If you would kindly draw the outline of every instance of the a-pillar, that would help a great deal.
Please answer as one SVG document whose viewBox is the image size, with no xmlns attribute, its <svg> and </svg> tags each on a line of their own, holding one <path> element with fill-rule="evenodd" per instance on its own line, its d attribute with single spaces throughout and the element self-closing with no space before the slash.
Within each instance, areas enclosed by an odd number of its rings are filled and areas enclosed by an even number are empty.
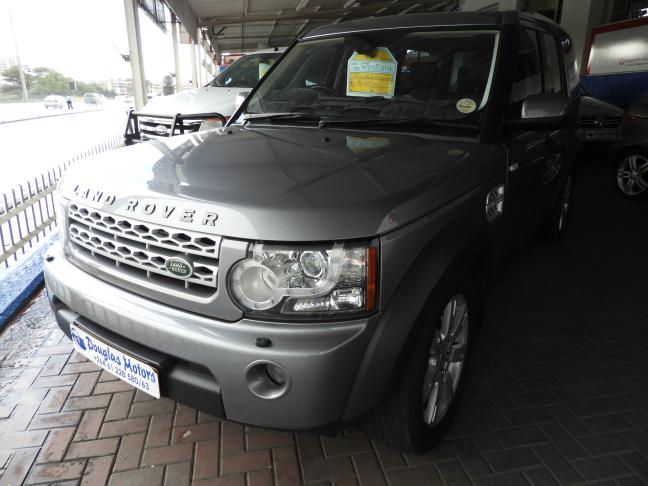
<svg viewBox="0 0 648 486">
<path fill-rule="evenodd" d="M 124 0 L 125 15 L 129 48 L 129 56 L 132 73 L 132 81 L 135 104 L 136 109 L 139 110 L 143 107 L 147 99 L 147 94 L 146 79 L 144 69 L 141 42 L 138 5 L 137 0 Z"/>
</svg>

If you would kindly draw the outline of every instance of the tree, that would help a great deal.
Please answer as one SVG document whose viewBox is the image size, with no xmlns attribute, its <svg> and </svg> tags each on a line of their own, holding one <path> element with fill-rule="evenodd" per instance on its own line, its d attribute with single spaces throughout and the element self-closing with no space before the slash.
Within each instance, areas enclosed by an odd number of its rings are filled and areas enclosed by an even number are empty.
<svg viewBox="0 0 648 486">
<path fill-rule="evenodd" d="M 57 71 L 46 67 L 37 67 L 32 70 L 31 75 L 33 75 L 32 88 L 31 92 L 32 92 L 34 96 L 43 97 L 52 94 L 56 94 L 63 95 L 69 93 L 69 78 L 67 78 Z"/>
<path fill-rule="evenodd" d="M 20 74 L 17 66 L 13 66 L 0 73 L 3 79 L 4 84 L 0 86 L 0 91 L 9 94 L 20 94 L 22 91 L 20 76 Z M 31 90 L 32 83 L 34 78 L 29 72 L 24 72 L 27 90 Z"/>
</svg>

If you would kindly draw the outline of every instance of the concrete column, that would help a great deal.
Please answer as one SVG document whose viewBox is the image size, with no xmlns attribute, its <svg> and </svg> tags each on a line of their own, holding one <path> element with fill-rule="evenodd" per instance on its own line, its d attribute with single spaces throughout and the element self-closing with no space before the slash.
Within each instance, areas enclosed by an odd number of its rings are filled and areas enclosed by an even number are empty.
<svg viewBox="0 0 648 486">
<path fill-rule="evenodd" d="M 143 107 L 147 100 L 146 77 L 145 77 L 142 53 L 138 6 L 136 0 L 124 0 L 125 14 L 127 31 L 129 46 L 129 52 L 132 75 L 135 107 L 138 111 Z"/>
<path fill-rule="evenodd" d="M 603 0 L 581 0 L 577 1 L 567 1 L 563 2 L 561 19 L 561 25 L 568 33 L 572 38 L 574 46 L 580 75 L 584 72 L 585 66 L 582 65 L 585 61 L 586 52 L 593 27 L 609 22 L 610 9 L 608 4 L 613 3 Z"/>
<path fill-rule="evenodd" d="M 195 88 L 199 86 L 198 74 L 197 65 L 197 55 L 196 48 L 197 46 L 195 42 L 192 42 L 191 46 L 192 46 L 191 52 L 192 60 L 191 64 L 192 70 L 192 86 Z"/>
<path fill-rule="evenodd" d="M 180 61 L 179 52 L 179 24 L 176 17 L 172 13 L 172 34 L 173 50 L 175 66 L 175 93 L 179 92 L 182 88 L 182 81 Z"/>
</svg>

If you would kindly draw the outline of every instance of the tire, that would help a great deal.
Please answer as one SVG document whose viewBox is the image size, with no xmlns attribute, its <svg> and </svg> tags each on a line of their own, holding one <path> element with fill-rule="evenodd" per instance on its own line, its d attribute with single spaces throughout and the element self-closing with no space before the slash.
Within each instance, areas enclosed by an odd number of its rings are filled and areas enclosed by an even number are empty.
<svg viewBox="0 0 648 486">
<path fill-rule="evenodd" d="M 434 292 L 426 308 L 422 313 L 417 324 L 418 333 L 414 342 L 412 352 L 394 391 L 369 417 L 364 426 L 366 432 L 371 436 L 405 452 L 421 454 L 429 450 L 441 440 L 451 422 L 462 387 L 469 360 L 477 313 L 476 292 L 467 272 L 459 269 L 449 276 Z M 462 309 L 464 318 L 458 317 Z M 454 328 L 455 333 L 447 332 Z"/>
<path fill-rule="evenodd" d="M 545 242 L 550 243 L 556 243 L 562 239 L 566 231 L 570 213 L 571 205 L 571 201 L 573 190 L 573 175 L 570 173 L 563 184 L 558 201 L 550 211 L 540 231 L 540 239 Z"/>
<path fill-rule="evenodd" d="M 616 186 L 618 191 L 625 197 L 631 199 L 638 199 L 645 196 L 648 192 L 648 150 L 640 148 L 635 148 L 624 152 L 617 160 L 616 167 Z"/>
</svg>

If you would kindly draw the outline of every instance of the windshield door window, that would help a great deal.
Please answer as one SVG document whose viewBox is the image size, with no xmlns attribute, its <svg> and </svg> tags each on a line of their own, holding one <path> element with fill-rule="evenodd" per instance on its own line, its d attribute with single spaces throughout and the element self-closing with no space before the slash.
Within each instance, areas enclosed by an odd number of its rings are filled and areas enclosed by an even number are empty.
<svg viewBox="0 0 648 486">
<path fill-rule="evenodd" d="M 512 88 L 510 98 L 511 114 L 515 116 L 519 116 L 523 100 L 532 95 L 538 94 L 542 93 L 542 66 L 536 32 L 530 29 L 521 29 L 520 35 L 515 79 Z"/>
<path fill-rule="evenodd" d="M 560 66 L 560 61 L 557 44 L 553 36 L 543 33 L 541 36 L 543 40 L 544 68 L 545 89 L 544 90 L 545 93 L 565 93 L 562 81 L 562 76 Z"/>
<path fill-rule="evenodd" d="M 495 31 L 458 31 L 400 31 L 366 32 L 318 40 L 301 42 L 288 52 L 282 61 L 251 98 L 246 111 L 251 114 L 270 113 L 307 113 L 315 116 L 354 119 L 420 119 L 454 121 L 478 126 L 482 109 L 487 104 L 493 74 L 499 33 Z"/>
</svg>

